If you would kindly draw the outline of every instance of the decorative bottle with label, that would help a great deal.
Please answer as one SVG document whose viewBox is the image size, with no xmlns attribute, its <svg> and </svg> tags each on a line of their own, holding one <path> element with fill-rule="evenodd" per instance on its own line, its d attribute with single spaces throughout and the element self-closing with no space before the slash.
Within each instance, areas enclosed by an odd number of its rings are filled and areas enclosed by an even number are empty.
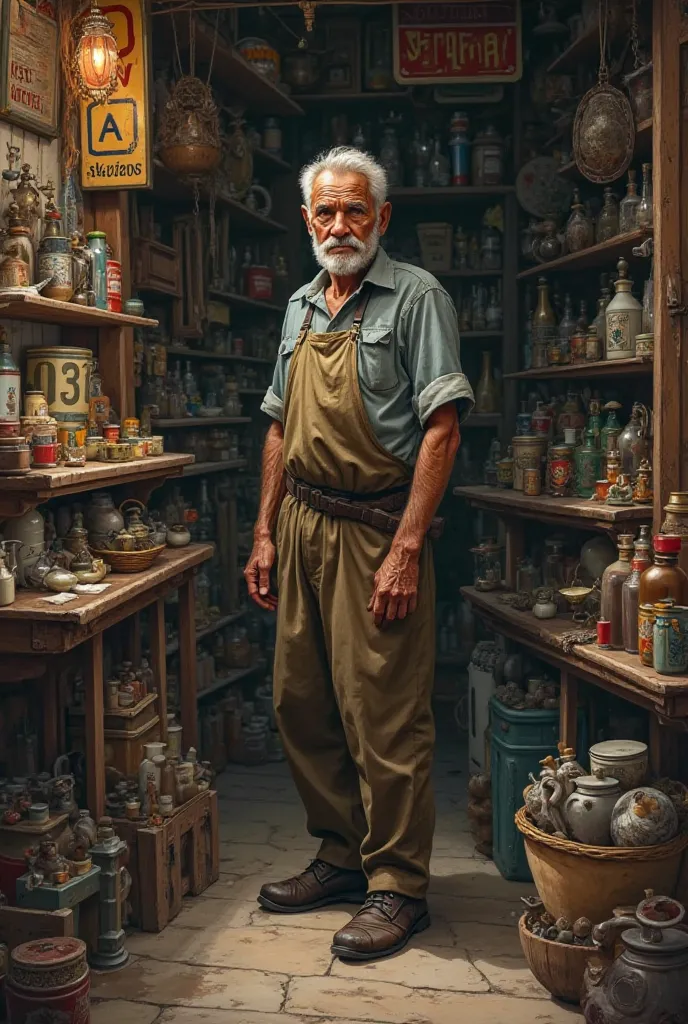
<svg viewBox="0 0 688 1024">
<path fill-rule="evenodd" d="M 630 358 L 635 355 L 635 339 L 637 334 L 641 333 L 642 319 L 642 305 L 632 294 L 632 282 L 628 277 L 628 262 L 621 257 L 617 265 L 619 276 L 615 283 L 615 295 L 606 309 L 606 336 L 605 355 L 608 360 Z"/>
</svg>

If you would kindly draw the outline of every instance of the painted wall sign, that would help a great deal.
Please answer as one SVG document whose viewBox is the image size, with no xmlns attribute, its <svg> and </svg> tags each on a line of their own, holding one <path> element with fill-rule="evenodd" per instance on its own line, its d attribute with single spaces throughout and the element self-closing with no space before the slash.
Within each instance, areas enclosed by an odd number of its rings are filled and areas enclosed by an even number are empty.
<svg viewBox="0 0 688 1024">
<path fill-rule="evenodd" d="M 483 82 L 509 82 L 519 79 L 522 73 L 520 0 L 485 0 L 481 2 L 394 4 L 394 71 L 396 81 L 402 84 L 449 84 Z"/>
<path fill-rule="evenodd" d="M 149 107 L 149 35 L 145 0 L 120 0 L 116 3 L 103 3 L 100 8 L 113 24 L 119 50 L 118 88 L 105 104 L 81 101 L 81 187 L 88 189 L 148 188 L 151 182 L 151 161 Z"/>
<path fill-rule="evenodd" d="M 58 136 L 59 87 L 58 68 L 59 55 L 58 28 L 56 18 L 56 3 L 51 0 L 0 0 L 0 115 L 7 121 L 46 137 Z"/>
</svg>

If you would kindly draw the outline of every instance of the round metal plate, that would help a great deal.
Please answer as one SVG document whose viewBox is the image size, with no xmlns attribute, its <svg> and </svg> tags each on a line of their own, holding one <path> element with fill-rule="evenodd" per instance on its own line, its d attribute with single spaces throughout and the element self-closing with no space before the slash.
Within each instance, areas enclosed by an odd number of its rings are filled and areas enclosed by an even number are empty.
<svg viewBox="0 0 688 1024">
<path fill-rule="evenodd" d="M 587 179 L 596 183 L 606 183 L 616 180 L 624 174 L 632 160 L 635 140 L 635 122 L 629 101 L 624 93 L 609 85 L 598 85 L 584 95 L 576 112 L 573 129 L 573 152 L 578 168 Z"/>
<path fill-rule="evenodd" d="M 570 182 L 558 174 L 559 164 L 552 157 L 536 157 L 524 165 L 518 173 L 516 184 L 517 199 L 525 211 L 533 216 L 543 218 L 567 211 L 570 205 L 573 188 Z"/>
</svg>

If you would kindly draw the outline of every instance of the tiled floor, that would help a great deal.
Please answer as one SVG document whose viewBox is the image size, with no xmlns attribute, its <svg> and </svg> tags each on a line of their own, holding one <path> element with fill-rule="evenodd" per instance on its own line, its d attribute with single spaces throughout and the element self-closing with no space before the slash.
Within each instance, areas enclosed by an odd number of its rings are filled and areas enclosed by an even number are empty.
<svg viewBox="0 0 688 1024">
<path fill-rule="evenodd" d="M 437 825 L 429 900 L 434 924 L 398 956 L 367 965 L 350 965 L 330 957 L 330 936 L 354 911 L 345 906 L 308 914 L 284 916 L 264 913 L 254 901 L 262 881 L 294 874 L 315 854 L 317 844 L 305 832 L 302 810 L 285 765 L 270 765 L 257 769 L 235 767 L 217 779 L 221 817 L 221 879 L 202 896 L 187 900 L 178 918 L 160 935 L 136 933 L 127 938 L 133 961 L 120 972 L 92 975 L 92 1024 L 376 1024 L 579 1024 L 575 1012 L 553 1003 L 531 975 L 522 958 L 516 928 L 520 896 L 531 887 L 503 881 L 492 863 L 475 855 L 465 816 L 465 758 L 446 744 L 446 755 L 440 748 L 436 765 Z"/>
</svg>

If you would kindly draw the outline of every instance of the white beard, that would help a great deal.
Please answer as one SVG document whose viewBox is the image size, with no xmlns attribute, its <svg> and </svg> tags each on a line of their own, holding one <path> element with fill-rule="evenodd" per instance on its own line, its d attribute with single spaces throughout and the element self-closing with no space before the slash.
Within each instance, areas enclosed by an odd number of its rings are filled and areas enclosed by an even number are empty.
<svg viewBox="0 0 688 1024">
<path fill-rule="evenodd" d="M 351 234 L 343 239 L 328 238 L 322 245 L 318 243 L 315 234 L 311 236 L 314 255 L 319 265 L 332 275 L 345 277 L 355 275 L 368 268 L 372 263 L 377 253 L 380 242 L 379 228 L 377 223 L 368 238 L 364 243 Z M 330 254 L 330 250 L 343 244 L 350 246 L 352 251 L 348 253 Z"/>
</svg>

